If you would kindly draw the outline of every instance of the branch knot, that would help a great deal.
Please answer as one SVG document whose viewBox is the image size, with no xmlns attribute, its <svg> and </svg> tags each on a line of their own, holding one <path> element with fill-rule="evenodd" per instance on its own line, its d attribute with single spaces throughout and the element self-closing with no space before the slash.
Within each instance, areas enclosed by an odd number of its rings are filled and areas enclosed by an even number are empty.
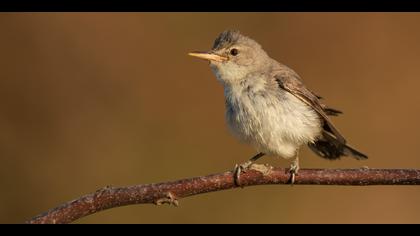
<svg viewBox="0 0 420 236">
<path fill-rule="evenodd" d="M 160 205 L 167 204 L 172 205 L 178 207 L 179 205 L 179 203 L 177 199 L 173 193 L 169 192 L 167 192 L 165 196 L 165 197 L 158 199 L 155 202 L 156 205 Z"/>
</svg>

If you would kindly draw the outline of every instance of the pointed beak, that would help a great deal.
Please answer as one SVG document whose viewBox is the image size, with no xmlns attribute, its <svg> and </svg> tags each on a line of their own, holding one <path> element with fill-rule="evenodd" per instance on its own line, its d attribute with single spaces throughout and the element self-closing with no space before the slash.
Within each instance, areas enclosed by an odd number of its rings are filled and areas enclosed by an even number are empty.
<svg viewBox="0 0 420 236">
<path fill-rule="evenodd" d="M 226 57 L 222 56 L 209 52 L 190 52 L 192 53 L 188 53 L 188 55 L 202 59 L 211 61 L 215 61 L 220 62 L 226 61 L 229 59 Z"/>
</svg>

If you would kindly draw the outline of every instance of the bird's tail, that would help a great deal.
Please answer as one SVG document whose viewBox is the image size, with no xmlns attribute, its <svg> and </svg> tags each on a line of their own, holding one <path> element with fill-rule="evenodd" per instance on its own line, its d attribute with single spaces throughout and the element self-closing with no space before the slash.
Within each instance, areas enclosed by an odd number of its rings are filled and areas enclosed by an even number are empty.
<svg viewBox="0 0 420 236">
<path fill-rule="evenodd" d="M 352 147 L 346 144 L 341 143 L 330 133 L 324 130 L 322 138 L 308 145 L 313 152 L 322 157 L 327 159 L 334 160 L 338 159 L 342 156 L 349 156 L 353 157 L 358 160 L 363 160 L 368 158 L 366 155 L 358 151 Z"/>
</svg>

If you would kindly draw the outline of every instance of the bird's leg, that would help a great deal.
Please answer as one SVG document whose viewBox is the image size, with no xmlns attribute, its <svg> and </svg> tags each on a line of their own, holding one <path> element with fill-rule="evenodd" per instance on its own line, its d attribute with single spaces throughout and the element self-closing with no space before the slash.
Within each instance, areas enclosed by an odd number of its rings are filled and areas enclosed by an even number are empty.
<svg viewBox="0 0 420 236">
<path fill-rule="evenodd" d="M 297 174 L 300 168 L 299 165 L 299 158 L 297 154 L 290 167 L 289 173 L 290 171 L 291 175 L 290 181 L 291 185 L 293 185 L 295 181 L 295 177 Z"/>
<path fill-rule="evenodd" d="M 244 163 L 237 165 L 239 164 L 236 164 L 233 172 L 234 172 L 234 179 L 235 185 L 240 186 L 242 187 L 240 182 L 240 178 L 241 172 L 242 172 L 247 169 L 249 169 L 247 168 L 253 164 L 253 162 L 254 162 L 266 154 L 263 153 L 261 152 L 254 156 L 248 161 Z"/>
</svg>

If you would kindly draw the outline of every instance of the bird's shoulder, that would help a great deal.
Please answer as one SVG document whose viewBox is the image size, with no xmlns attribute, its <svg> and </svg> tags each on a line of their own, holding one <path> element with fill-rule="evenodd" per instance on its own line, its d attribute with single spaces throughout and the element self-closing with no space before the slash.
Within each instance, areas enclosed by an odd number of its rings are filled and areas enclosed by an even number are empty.
<svg viewBox="0 0 420 236">
<path fill-rule="evenodd" d="M 313 102 L 317 102 L 319 96 L 318 96 L 306 87 L 301 78 L 295 71 L 287 66 L 280 63 L 275 63 L 273 67 L 269 76 L 271 80 L 272 80 L 281 88 L 295 95 L 303 96 L 307 99 Z"/>
</svg>

